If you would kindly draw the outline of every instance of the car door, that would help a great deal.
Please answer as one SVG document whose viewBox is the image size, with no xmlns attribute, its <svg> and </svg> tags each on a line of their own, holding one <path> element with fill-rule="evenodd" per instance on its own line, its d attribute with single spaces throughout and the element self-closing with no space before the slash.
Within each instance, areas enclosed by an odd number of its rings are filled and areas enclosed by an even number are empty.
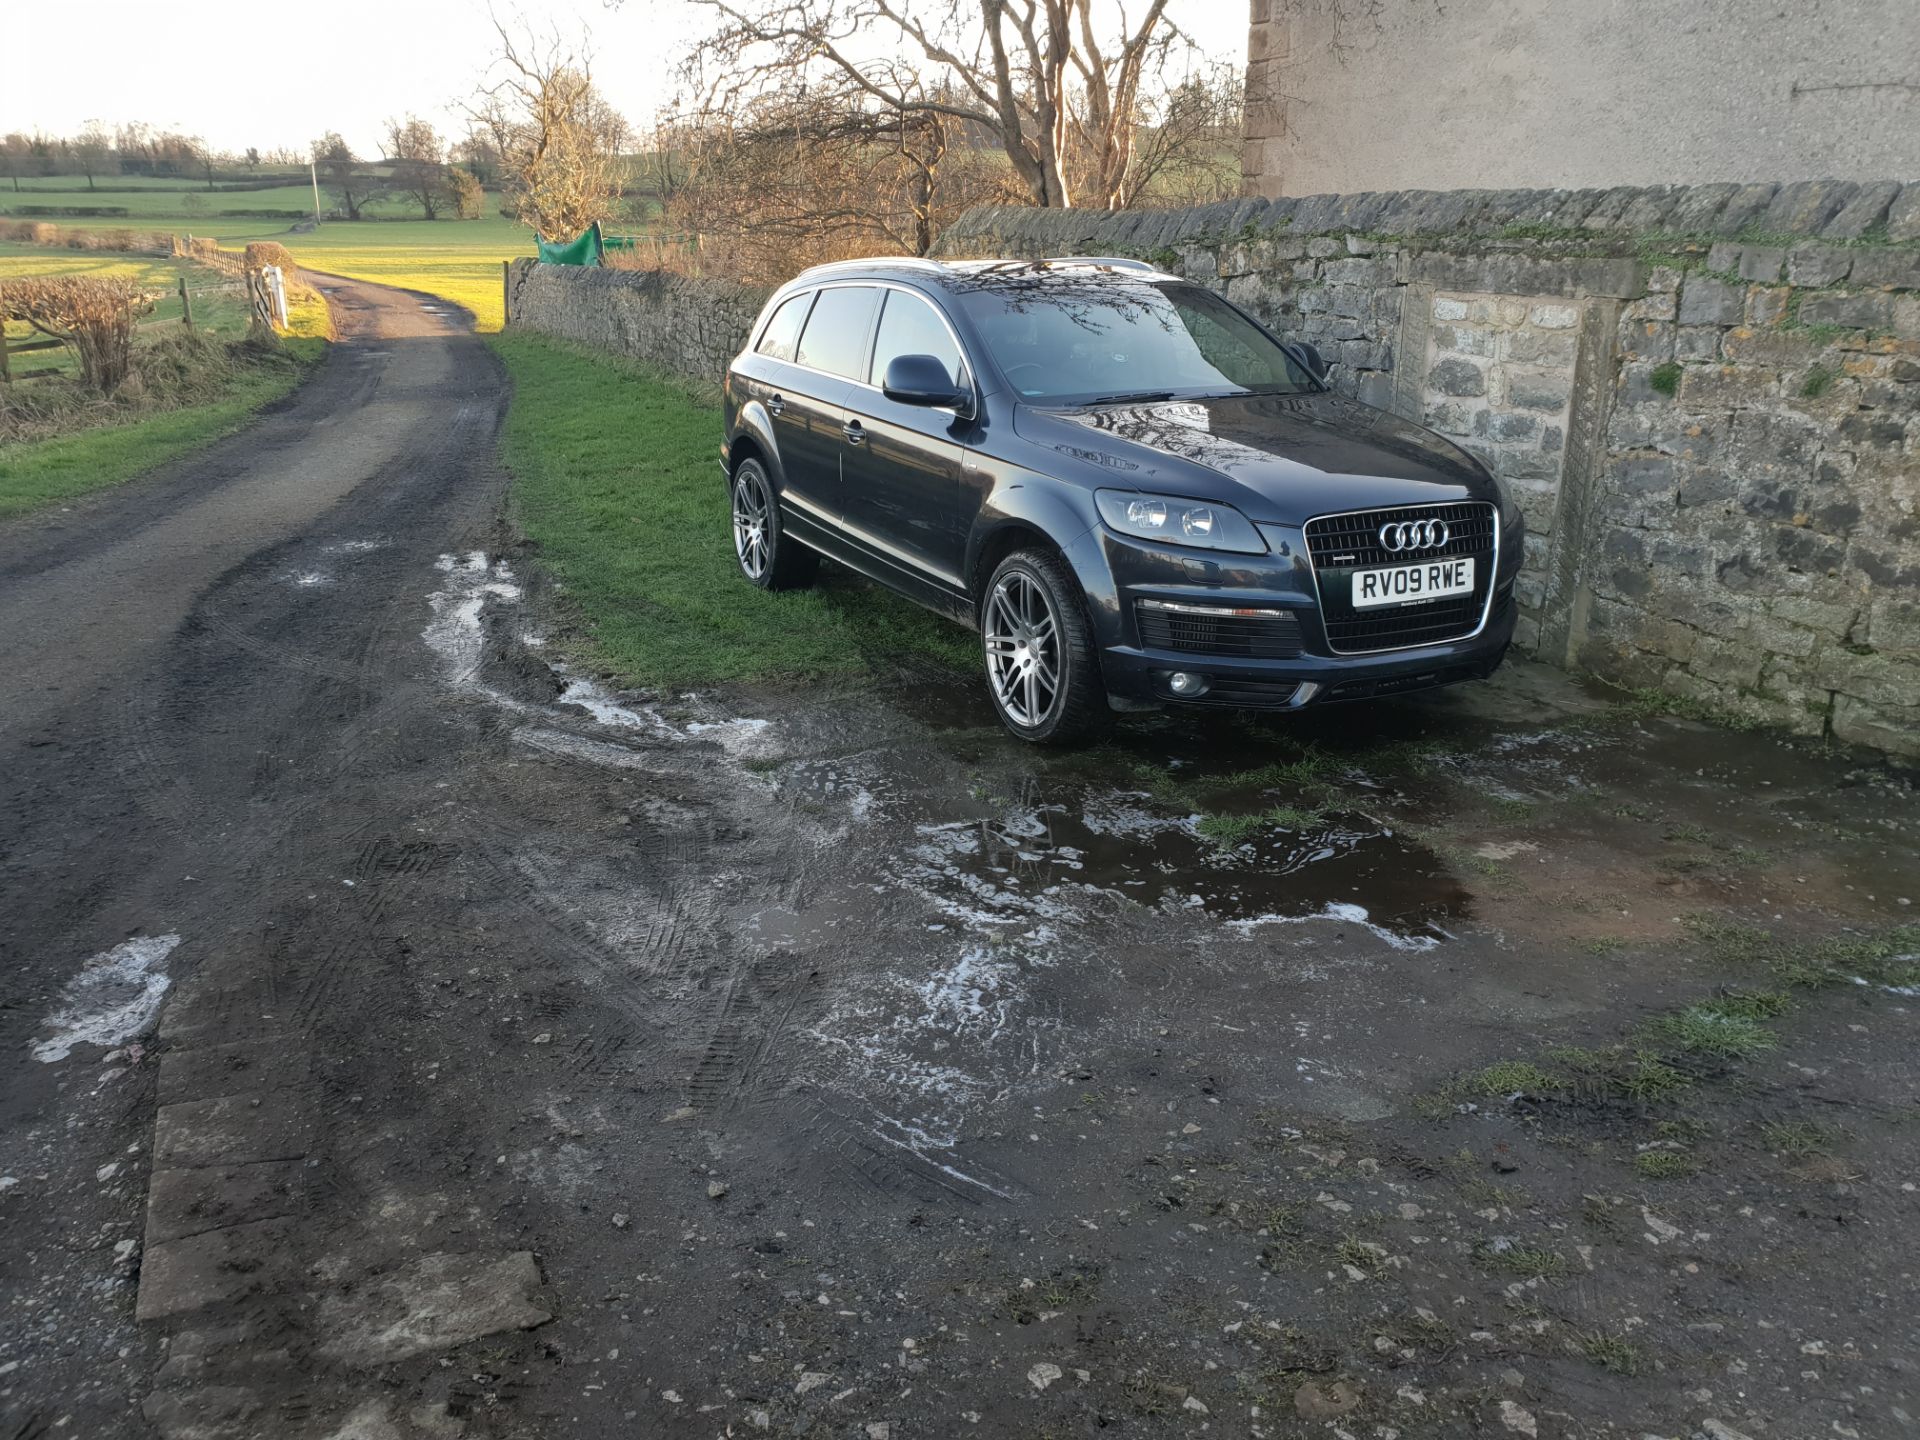
<svg viewBox="0 0 1920 1440">
<path fill-rule="evenodd" d="M 842 454 L 843 521 L 852 537 L 916 580 L 964 590 L 961 574 L 964 542 L 957 522 L 965 437 L 971 425 L 952 410 L 900 404 L 886 398 L 881 388 L 888 364 L 899 355 L 926 354 L 941 360 L 958 383 L 966 378 L 966 363 L 951 328 L 929 298 L 903 288 L 887 287 L 883 293 L 871 358 L 863 380 L 848 398 L 848 430 L 855 436 Z"/>
<path fill-rule="evenodd" d="M 825 480 L 815 473 L 823 457 L 809 454 L 804 407 L 795 409 L 790 398 L 810 388 L 810 379 L 795 364 L 800 332 L 818 292 L 807 289 L 786 298 L 769 318 L 749 352 L 736 363 L 734 378 L 741 402 L 758 402 L 771 417 L 775 448 L 780 460 L 782 490 L 823 506 L 831 502 L 838 488 L 837 455 L 827 456 L 834 469 Z"/>
<path fill-rule="evenodd" d="M 781 385 L 768 403 L 774 417 L 786 483 L 782 499 L 806 521 L 837 526 L 841 513 L 841 472 L 847 418 L 844 403 L 864 365 L 877 293 L 872 286 L 834 286 L 820 289 L 799 333 L 792 362 L 776 376 Z"/>
</svg>

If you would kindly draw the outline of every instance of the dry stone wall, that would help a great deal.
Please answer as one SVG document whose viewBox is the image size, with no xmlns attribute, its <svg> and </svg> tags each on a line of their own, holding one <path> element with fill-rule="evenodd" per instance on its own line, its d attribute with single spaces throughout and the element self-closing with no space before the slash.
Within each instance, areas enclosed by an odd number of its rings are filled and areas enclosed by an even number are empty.
<svg viewBox="0 0 1920 1440">
<path fill-rule="evenodd" d="M 1282 333 L 1317 344 L 1340 391 L 1431 425 L 1484 459 L 1510 487 L 1530 520 L 1518 643 L 1541 658 L 1788 728 L 1920 756 L 1920 184 L 1804 182 L 1577 191 L 1419 192 L 1242 200 L 1194 210 L 1143 212 L 977 209 L 946 230 L 940 252 L 947 256 L 1134 255 L 1218 289 Z M 598 271 L 515 262 L 509 323 L 565 336 L 711 382 L 739 347 L 766 291 L 651 272 Z"/>
<path fill-rule="evenodd" d="M 665 271 L 546 265 L 520 259 L 510 266 L 507 282 L 508 323 L 516 328 L 542 332 L 615 353 L 704 384 L 718 385 L 770 291 L 720 280 L 695 280 Z"/>
</svg>

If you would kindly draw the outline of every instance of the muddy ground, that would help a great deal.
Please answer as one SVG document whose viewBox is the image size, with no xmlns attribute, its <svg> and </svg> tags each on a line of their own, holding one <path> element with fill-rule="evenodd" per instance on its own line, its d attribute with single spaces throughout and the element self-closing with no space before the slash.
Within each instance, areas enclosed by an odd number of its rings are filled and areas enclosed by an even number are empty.
<svg viewBox="0 0 1920 1440">
<path fill-rule="evenodd" d="M 627 696 L 571 668 L 533 557 L 501 527 L 492 445 L 505 387 L 484 345 L 395 291 L 337 286 L 347 337 L 318 379 L 279 413 L 190 466 L 0 537 L 3 1003 L 0 1007 L 0 1436 L 361 1437 L 1144 1435 L 1884 1436 L 1913 1433 L 1920 1406 L 1915 1268 L 1919 814 L 1913 777 L 1876 761 L 1626 707 L 1531 665 L 1468 689 L 1279 721 L 1149 716 L 1091 752 L 1041 755 L 1004 739 L 972 681 L 935 671 L 794 693 Z"/>
</svg>

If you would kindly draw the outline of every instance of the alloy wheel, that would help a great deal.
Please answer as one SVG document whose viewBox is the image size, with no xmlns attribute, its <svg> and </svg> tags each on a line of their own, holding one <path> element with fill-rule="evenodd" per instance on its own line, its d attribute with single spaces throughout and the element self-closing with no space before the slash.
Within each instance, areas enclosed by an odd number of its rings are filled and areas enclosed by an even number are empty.
<svg viewBox="0 0 1920 1440">
<path fill-rule="evenodd" d="M 983 632 L 989 679 L 1002 710 L 1017 727 L 1034 728 L 1042 724 L 1055 708 L 1061 693 L 1060 623 L 1045 588 L 1033 577 L 1017 569 L 1003 575 L 996 584 L 987 604 Z"/>
<path fill-rule="evenodd" d="M 770 558 L 770 538 L 769 523 L 772 503 L 764 481 L 756 469 L 744 467 L 734 483 L 732 502 L 732 526 L 736 553 L 743 570 L 752 580 L 759 581 L 765 576 Z"/>
</svg>

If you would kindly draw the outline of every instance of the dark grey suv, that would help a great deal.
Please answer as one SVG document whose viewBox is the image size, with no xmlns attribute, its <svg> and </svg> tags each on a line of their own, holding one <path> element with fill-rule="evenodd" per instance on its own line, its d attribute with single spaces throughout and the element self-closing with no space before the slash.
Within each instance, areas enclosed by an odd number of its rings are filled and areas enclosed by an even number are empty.
<svg viewBox="0 0 1920 1440">
<path fill-rule="evenodd" d="M 810 269 L 774 294 L 726 376 L 724 446 L 736 554 L 746 579 L 769 590 L 808 583 L 824 554 L 980 631 L 990 696 L 1009 731 L 1032 742 L 1076 738 L 1118 711 L 1168 704 L 1282 709 L 1396 693 L 1489 675 L 1511 639 L 1523 533 L 1520 513 L 1480 462 L 1433 432 L 1330 392 L 1312 347 L 1286 343 L 1213 291 L 1130 260 L 1076 258 L 1035 262 L 862 261 Z"/>
</svg>

